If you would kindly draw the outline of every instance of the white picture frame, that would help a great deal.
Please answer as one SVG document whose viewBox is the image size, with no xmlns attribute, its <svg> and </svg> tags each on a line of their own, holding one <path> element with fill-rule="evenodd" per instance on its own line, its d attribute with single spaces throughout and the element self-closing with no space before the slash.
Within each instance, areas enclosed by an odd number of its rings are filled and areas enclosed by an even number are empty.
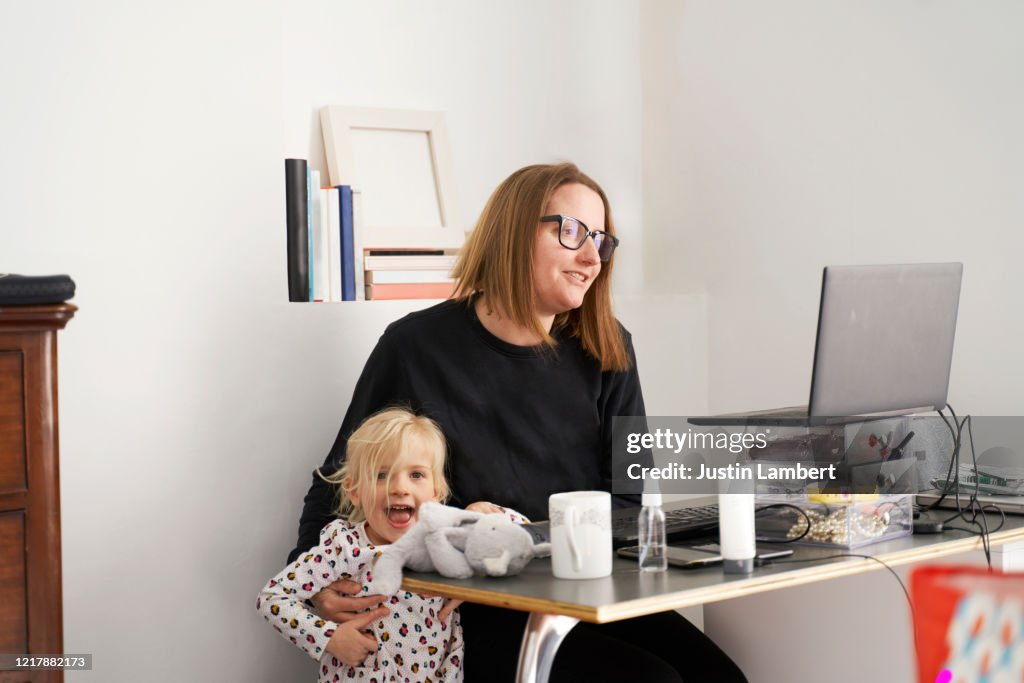
<svg viewBox="0 0 1024 683">
<path fill-rule="evenodd" d="M 443 112 L 341 106 L 329 105 L 321 108 L 320 113 L 327 162 L 331 185 L 349 185 L 362 194 L 360 229 L 363 249 L 381 248 L 390 249 L 410 248 L 457 249 L 463 245 L 465 229 L 456 223 L 453 175 L 445 120 Z"/>
</svg>

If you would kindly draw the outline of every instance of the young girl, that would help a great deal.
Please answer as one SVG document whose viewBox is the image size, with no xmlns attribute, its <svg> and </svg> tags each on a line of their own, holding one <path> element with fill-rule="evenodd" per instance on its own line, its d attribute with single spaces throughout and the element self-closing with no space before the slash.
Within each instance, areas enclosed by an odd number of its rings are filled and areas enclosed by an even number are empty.
<svg viewBox="0 0 1024 683">
<path fill-rule="evenodd" d="M 400 408 L 389 408 L 370 416 L 349 437 L 343 468 L 327 479 L 339 487 L 339 517 L 322 528 L 318 545 L 300 556 L 262 589 L 257 600 L 257 609 L 282 636 L 319 661 L 319 682 L 352 680 L 462 682 L 463 642 L 458 612 L 453 612 L 447 624 L 438 618 L 446 599 L 401 591 L 385 600 L 391 614 L 385 618 L 361 617 L 339 624 L 319 617 L 308 609 L 306 601 L 337 579 L 351 579 L 362 585 L 363 595 L 373 595 L 373 562 L 381 546 L 398 540 L 416 521 L 420 504 L 430 501 L 444 502 L 450 494 L 444 475 L 446 442 L 435 422 Z M 499 510 L 521 523 L 524 518 L 489 504 L 477 503 L 470 507 L 482 511 Z"/>
</svg>

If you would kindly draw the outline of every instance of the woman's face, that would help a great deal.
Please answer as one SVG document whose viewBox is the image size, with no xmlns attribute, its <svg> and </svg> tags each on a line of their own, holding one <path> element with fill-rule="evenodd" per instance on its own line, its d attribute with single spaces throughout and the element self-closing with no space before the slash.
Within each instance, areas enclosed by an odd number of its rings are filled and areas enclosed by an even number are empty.
<svg viewBox="0 0 1024 683">
<path fill-rule="evenodd" d="M 538 223 L 538 231 L 533 252 L 534 307 L 537 315 L 543 318 L 557 315 L 581 306 L 586 293 L 601 270 L 601 261 L 592 239 L 587 238 L 583 246 L 576 250 L 567 249 L 561 245 L 558 238 L 559 224 L 554 222 Z M 591 231 L 605 230 L 605 214 L 603 202 L 597 193 L 584 185 L 573 183 L 560 186 L 553 194 L 544 210 L 543 215 L 559 214 L 573 217 L 583 222 Z"/>
</svg>

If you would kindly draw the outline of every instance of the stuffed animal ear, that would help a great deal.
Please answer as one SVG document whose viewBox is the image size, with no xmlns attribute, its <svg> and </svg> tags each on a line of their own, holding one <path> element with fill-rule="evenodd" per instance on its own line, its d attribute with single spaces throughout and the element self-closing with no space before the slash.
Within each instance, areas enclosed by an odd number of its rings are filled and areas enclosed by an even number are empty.
<svg viewBox="0 0 1024 683">
<path fill-rule="evenodd" d="M 431 531 L 447 527 L 454 527 L 474 523 L 485 515 L 482 513 L 474 512 L 448 506 L 433 502 L 422 503 L 419 512 L 419 521 L 427 526 Z"/>
<path fill-rule="evenodd" d="M 443 537 L 453 547 L 461 552 L 465 551 L 467 540 L 471 532 L 472 526 L 466 523 L 459 526 L 442 529 L 432 534 L 428 541 L 439 535 Z"/>
</svg>

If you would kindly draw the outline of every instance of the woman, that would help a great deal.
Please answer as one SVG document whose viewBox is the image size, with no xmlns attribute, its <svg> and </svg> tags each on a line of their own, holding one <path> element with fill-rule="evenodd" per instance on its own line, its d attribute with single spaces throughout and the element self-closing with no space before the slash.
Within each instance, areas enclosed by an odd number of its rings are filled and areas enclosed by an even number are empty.
<svg viewBox="0 0 1024 683">
<path fill-rule="evenodd" d="M 327 473 L 337 468 L 349 434 L 365 417 L 387 405 L 403 403 L 437 421 L 449 440 L 452 504 L 487 510 L 486 500 L 516 508 L 535 520 L 546 518 L 549 494 L 571 490 L 612 489 L 612 417 L 645 413 L 630 335 L 613 317 L 609 285 L 617 240 L 607 199 L 601 187 L 572 164 L 528 166 L 512 174 L 491 195 L 453 273 L 459 282 L 454 299 L 409 315 L 389 326 L 368 359 L 335 443 L 322 469 Z M 606 625 L 579 624 L 562 643 L 551 674 L 554 681 L 636 679 L 649 681 L 744 680 L 741 671 L 709 640 L 675 612 Z M 467 682 L 513 680 L 527 614 L 468 604 L 461 607 L 465 635 Z M 291 557 L 315 544 L 320 529 L 331 520 L 331 490 L 315 476 L 300 521 L 299 542 Z M 344 598 L 325 589 L 315 601 L 332 618 L 378 604 L 367 598 Z M 617 497 L 618 505 L 634 503 Z"/>
</svg>

